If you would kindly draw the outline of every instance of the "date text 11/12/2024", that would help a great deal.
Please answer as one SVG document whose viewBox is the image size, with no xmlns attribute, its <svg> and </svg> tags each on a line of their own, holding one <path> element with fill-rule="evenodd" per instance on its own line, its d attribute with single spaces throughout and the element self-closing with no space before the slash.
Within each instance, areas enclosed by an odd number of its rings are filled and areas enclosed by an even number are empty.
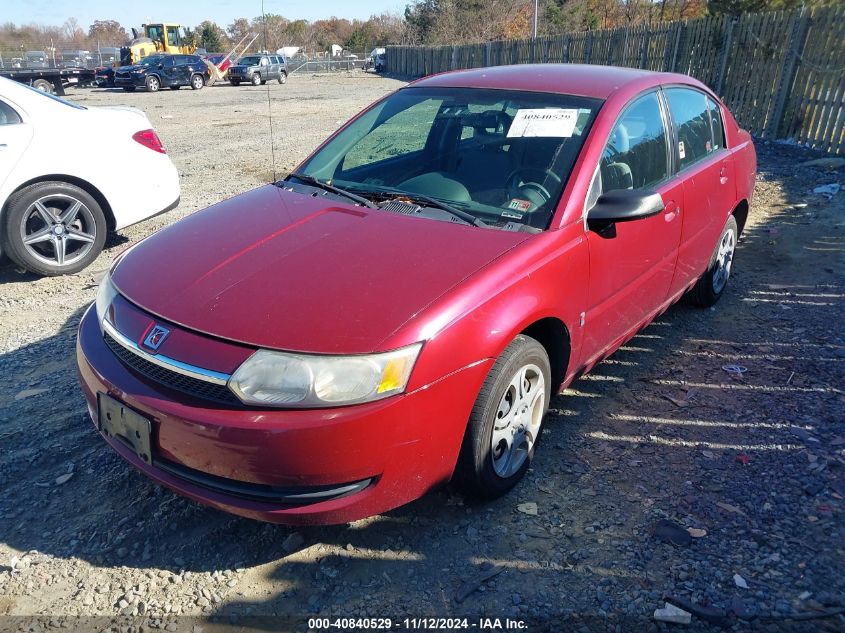
<svg viewBox="0 0 845 633">
<path fill-rule="evenodd" d="M 388 618 L 370 617 L 372 618 L 309 618 L 308 623 L 309 630 L 329 630 L 333 629 L 344 630 L 400 630 L 491 630 L 495 631 L 504 630 L 526 630 L 528 626 L 527 622 L 520 619 L 479 617 L 480 618 L 442 618 L 434 617 L 404 618 L 400 620 L 395 620 Z"/>
</svg>

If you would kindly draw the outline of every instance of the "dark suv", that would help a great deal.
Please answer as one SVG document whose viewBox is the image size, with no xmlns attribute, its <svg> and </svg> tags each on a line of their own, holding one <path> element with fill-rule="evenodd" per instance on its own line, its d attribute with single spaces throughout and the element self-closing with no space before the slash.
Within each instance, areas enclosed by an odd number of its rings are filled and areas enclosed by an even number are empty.
<svg viewBox="0 0 845 633">
<path fill-rule="evenodd" d="M 243 82 L 248 82 L 255 86 L 264 84 L 269 80 L 275 79 L 281 84 L 286 83 L 287 75 L 286 59 L 280 55 L 266 55 L 252 55 L 241 58 L 236 65 L 230 67 L 228 71 L 229 82 L 234 86 L 238 86 Z"/>
<path fill-rule="evenodd" d="M 165 86 L 177 91 L 182 86 L 189 86 L 195 90 L 203 88 L 210 78 L 210 70 L 202 58 L 196 55 L 177 55 L 155 54 L 142 59 L 137 65 L 119 67 L 114 74 L 114 85 L 128 91 L 133 91 L 139 87 L 144 87 L 150 92 L 156 92 Z"/>
</svg>

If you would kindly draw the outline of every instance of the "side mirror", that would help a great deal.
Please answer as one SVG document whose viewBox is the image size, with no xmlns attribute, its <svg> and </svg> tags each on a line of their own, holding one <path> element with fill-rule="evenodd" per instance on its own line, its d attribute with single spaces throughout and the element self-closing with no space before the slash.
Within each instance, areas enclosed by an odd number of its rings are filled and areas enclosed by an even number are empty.
<svg viewBox="0 0 845 633">
<path fill-rule="evenodd" d="M 594 230 L 601 230 L 614 223 L 632 221 L 652 216 L 657 214 L 664 210 L 665 206 L 661 195 L 656 192 L 636 190 L 621 189 L 607 192 L 602 194 L 587 214 L 588 226 Z"/>
<path fill-rule="evenodd" d="M 164 64 L 163 63 L 159 63 L 157 66 L 158 69 L 162 69 L 164 68 Z"/>
</svg>

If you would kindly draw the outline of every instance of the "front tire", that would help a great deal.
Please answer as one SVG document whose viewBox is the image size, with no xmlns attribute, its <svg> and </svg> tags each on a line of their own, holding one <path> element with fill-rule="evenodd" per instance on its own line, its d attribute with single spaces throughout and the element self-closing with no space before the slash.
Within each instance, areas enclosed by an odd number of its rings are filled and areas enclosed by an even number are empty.
<svg viewBox="0 0 845 633">
<path fill-rule="evenodd" d="M 706 271 L 688 294 L 688 298 L 691 303 L 700 307 L 708 308 L 716 304 L 726 289 L 731 271 L 734 254 L 739 235 L 737 223 L 734 216 L 730 216 L 720 236 Z"/>
<path fill-rule="evenodd" d="M 285 72 L 281 72 L 278 78 L 278 83 L 281 84 L 285 84 L 287 79 L 287 75 Z"/>
<path fill-rule="evenodd" d="M 160 80 L 155 76 L 151 76 L 146 79 L 146 87 L 147 91 L 152 92 L 157 92 L 160 90 L 161 86 Z"/>
<path fill-rule="evenodd" d="M 251 84 L 254 86 L 258 86 L 262 84 L 262 81 L 261 76 L 259 73 L 255 73 L 251 78 Z"/>
<path fill-rule="evenodd" d="M 63 182 L 51 181 L 34 184 L 12 195 L 9 199 L 7 211 L 3 217 L 2 230 L 3 251 L 18 265 L 36 274 L 51 276 L 76 273 L 90 264 L 101 252 L 106 238 L 107 224 L 103 211 L 95 199 L 81 188 Z"/>
<path fill-rule="evenodd" d="M 471 413 L 455 473 L 455 481 L 468 496 L 485 499 L 495 499 L 505 494 L 521 480 L 531 463 L 550 399 L 551 373 L 548 355 L 542 345 L 534 339 L 520 334 L 512 341 L 495 362 L 483 384 Z"/>
<path fill-rule="evenodd" d="M 191 77 L 190 87 L 191 85 L 192 90 L 199 90 L 203 88 L 205 84 L 203 77 L 198 74 L 196 74 Z"/>
</svg>

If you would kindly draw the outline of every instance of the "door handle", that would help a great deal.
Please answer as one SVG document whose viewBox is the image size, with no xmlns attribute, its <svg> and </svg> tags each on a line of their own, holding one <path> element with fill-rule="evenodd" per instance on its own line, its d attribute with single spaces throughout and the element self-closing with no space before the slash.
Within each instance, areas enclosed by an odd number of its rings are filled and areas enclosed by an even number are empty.
<svg viewBox="0 0 845 633">
<path fill-rule="evenodd" d="M 681 209 L 679 205 L 674 201 L 670 201 L 665 204 L 664 210 L 664 219 L 667 223 L 672 221 L 680 215 Z"/>
<path fill-rule="evenodd" d="M 725 185 L 728 181 L 727 171 L 725 167 L 721 167 L 719 175 L 720 184 Z"/>
</svg>

